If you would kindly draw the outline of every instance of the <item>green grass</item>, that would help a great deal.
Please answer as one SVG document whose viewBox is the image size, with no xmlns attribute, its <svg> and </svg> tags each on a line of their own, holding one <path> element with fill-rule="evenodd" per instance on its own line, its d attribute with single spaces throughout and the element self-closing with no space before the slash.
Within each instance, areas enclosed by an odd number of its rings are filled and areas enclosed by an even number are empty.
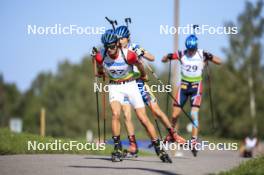
<svg viewBox="0 0 264 175">
<path fill-rule="evenodd" d="M 263 175 L 264 173 L 264 156 L 260 156 L 262 157 L 255 158 L 247 161 L 243 163 L 237 167 L 226 172 L 222 172 L 217 175 Z"/>
<path fill-rule="evenodd" d="M 40 137 L 42 136 L 26 133 L 21 133 L 19 134 L 11 132 L 9 129 L 5 128 L 0 128 L 0 155 L 21 154 L 83 154 L 104 155 L 110 155 L 113 149 L 111 145 L 106 145 L 106 149 L 104 150 L 96 150 L 92 151 L 84 149 L 80 150 L 79 150 L 75 147 L 74 146 L 72 150 L 66 150 L 62 149 L 58 150 L 53 150 L 49 149 L 39 150 L 28 149 L 28 141 L 32 141 L 31 142 L 35 141 L 38 143 L 54 143 L 56 140 L 61 142 L 62 144 L 64 143 L 68 143 L 71 141 L 76 141 L 84 144 L 87 142 L 83 139 L 67 139 L 48 137 Z M 141 151 L 139 154 L 140 156 L 145 155 L 151 155 L 151 153 Z"/>
<path fill-rule="evenodd" d="M 31 150 L 33 149 L 28 150 L 27 145 L 28 147 L 28 141 L 35 141 L 38 143 L 52 143 L 56 140 L 60 140 L 62 144 L 63 143 L 67 143 L 73 140 L 82 143 L 86 143 L 85 139 L 80 138 L 78 139 L 57 138 L 49 137 L 42 137 L 38 135 L 26 133 L 21 133 L 19 134 L 11 132 L 9 129 L 5 128 L 0 128 L 0 155 L 13 154 L 84 154 L 105 155 L 110 155 L 113 149 L 111 145 L 106 145 L 106 149 L 105 150 L 95 151 L 91 151 L 83 149 L 84 150 L 79 150 L 75 148 L 71 150 L 50 150 L 52 149 L 44 150 Z M 208 141 L 217 143 L 218 142 L 237 142 L 237 140 L 230 140 L 222 138 L 208 137 L 202 137 L 203 140 L 208 140 Z M 153 155 L 153 153 L 144 151 L 140 151 L 139 154 L 140 156 Z M 137 136 L 138 139 L 146 137 L 146 136 L 142 133 Z M 190 135 L 182 135 L 186 138 L 190 137 L 188 136 Z M 125 135 L 122 139 L 126 139 Z M 110 135 L 109 138 L 111 138 Z"/>
</svg>

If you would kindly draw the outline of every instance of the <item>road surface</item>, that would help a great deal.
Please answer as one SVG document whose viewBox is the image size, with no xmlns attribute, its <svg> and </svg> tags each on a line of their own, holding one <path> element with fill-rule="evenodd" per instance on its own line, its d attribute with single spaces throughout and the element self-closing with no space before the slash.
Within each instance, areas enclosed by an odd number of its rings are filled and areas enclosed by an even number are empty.
<svg viewBox="0 0 264 175">
<path fill-rule="evenodd" d="M 159 159 L 153 156 L 145 157 L 140 157 L 136 159 L 129 159 L 122 162 L 115 163 L 111 162 L 109 156 L 76 155 L 38 154 L 40 155 L 16 155 L 0 156 L 0 174 L 3 175 L 105 175 L 140 175 L 155 174 L 174 175 L 183 174 L 181 175 L 190 174 L 197 174 L 195 175 L 214 173 L 227 170 L 237 165 L 246 159 L 241 158 L 238 156 L 238 152 L 228 151 L 204 151 L 199 153 L 198 157 L 193 157 L 190 152 L 184 152 L 183 157 L 173 157 L 171 154 L 173 160 L 172 164 L 161 163 Z"/>
</svg>

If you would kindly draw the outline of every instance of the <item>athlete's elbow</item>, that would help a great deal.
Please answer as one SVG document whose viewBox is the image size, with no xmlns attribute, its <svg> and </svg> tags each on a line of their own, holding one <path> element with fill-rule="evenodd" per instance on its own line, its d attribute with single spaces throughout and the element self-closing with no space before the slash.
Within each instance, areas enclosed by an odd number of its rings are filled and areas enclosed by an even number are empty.
<svg viewBox="0 0 264 175">
<path fill-rule="evenodd" d="M 150 57 L 148 60 L 152 62 L 155 61 L 155 57 L 153 56 L 154 57 Z"/>
<path fill-rule="evenodd" d="M 213 60 L 214 63 L 218 65 L 221 65 L 222 63 L 221 59 L 218 57 L 214 57 Z"/>
<path fill-rule="evenodd" d="M 148 61 L 155 61 L 155 57 L 156 56 L 150 54 L 146 55 L 145 59 L 146 58 Z"/>
<path fill-rule="evenodd" d="M 223 64 L 221 63 L 223 62 L 219 59 L 216 64 L 219 65 Z"/>
</svg>

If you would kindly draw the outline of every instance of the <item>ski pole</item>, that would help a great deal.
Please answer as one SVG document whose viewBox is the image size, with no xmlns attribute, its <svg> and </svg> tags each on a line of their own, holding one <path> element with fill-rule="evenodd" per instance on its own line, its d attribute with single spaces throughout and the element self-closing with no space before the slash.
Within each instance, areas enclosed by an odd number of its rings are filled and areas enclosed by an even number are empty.
<svg viewBox="0 0 264 175">
<path fill-rule="evenodd" d="M 150 110 L 152 113 L 152 114 L 154 117 L 155 122 L 156 126 L 157 129 L 161 140 L 162 138 L 162 136 L 158 121 L 157 120 L 156 116 L 151 105 L 151 102 L 149 102 L 150 104 L 150 106 L 148 106 Z M 129 27 L 129 24 L 133 23 L 132 22 L 131 18 L 129 17 L 127 18 L 125 18 L 125 22 L 127 27 Z M 147 87 L 149 86 L 145 83 L 147 86 Z M 150 90 L 149 88 L 148 90 Z"/>
<path fill-rule="evenodd" d="M 215 129 L 214 114 L 214 110 L 213 108 L 214 104 L 213 106 L 214 102 L 213 104 L 212 93 L 211 85 L 210 70 L 209 64 L 210 63 L 206 62 L 207 75 L 208 89 L 209 93 L 210 107 L 211 114 L 212 124 L 212 128 Z"/>
<path fill-rule="evenodd" d="M 150 102 L 150 106 L 148 105 L 149 108 L 152 113 L 152 114 L 154 117 L 155 124 L 159 134 L 161 141 L 163 137 L 162 136 L 160 127 L 156 116 L 154 112 L 150 101 L 149 104 Z M 127 27 L 129 27 L 129 24 L 133 23 L 132 22 L 131 18 L 129 17 L 124 19 Z M 149 86 L 145 83 L 147 86 L 147 87 Z M 148 90 L 150 90 L 149 88 Z"/>
<path fill-rule="evenodd" d="M 214 105 L 212 97 L 211 82 L 210 74 L 210 70 L 208 61 L 206 61 L 205 66 L 206 66 L 205 69 L 207 70 L 206 73 L 206 77 L 208 85 L 208 89 L 209 93 L 208 91 L 209 96 L 210 106 L 211 117 L 212 127 L 213 131 L 215 129 L 214 114 L 214 109 L 213 107 Z M 198 51 L 198 53 L 199 57 L 202 58 L 201 53 L 200 55 Z"/>
<path fill-rule="evenodd" d="M 97 120 L 97 126 L 98 134 L 99 142 L 101 142 L 100 133 L 100 121 L 99 106 L 99 93 L 96 87 L 96 104 Z M 92 60 L 93 64 L 94 78 L 95 76 L 94 81 L 97 85 L 98 82 L 98 79 L 96 75 L 97 73 L 96 62 L 93 58 Z M 96 48 L 94 46 L 93 50 L 96 52 Z"/>
<path fill-rule="evenodd" d="M 127 18 L 125 18 L 125 22 L 127 27 L 129 27 L 129 24 L 131 24 L 131 18 L 129 17 Z"/>
<path fill-rule="evenodd" d="M 168 82 L 167 84 L 171 84 L 171 60 L 169 60 L 169 69 Z M 167 93 L 166 106 L 166 111 L 169 116 L 169 96 Z"/>
<path fill-rule="evenodd" d="M 162 136 L 161 132 L 157 119 L 157 117 L 154 111 L 153 110 L 150 97 L 148 97 L 149 103 L 149 105 L 147 105 L 149 108 L 154 118 L 156 126 L 156 127 L 157 128 L 161 141 L 163 137 Z M 151 92 L 150 91 L 150 89 L 148 85 L 147 84 L 146 82 L 143 88 L 146 87 L 147 91 Z"/>
<path fill-rule="evenodd" d="M 159 78 L 155 72 L 153 70 L 150 65 L 145 62 L 142 60 L 143 64 L 147 67 L 152 74 L 157 80 L 161 85 L 165 85 Z M 183 108 L 184 107 L 180 107 L 182 111 L 185 115 L 191 122 L 196 128 L 198 128 L 196 124 L 195 124 L 193 120 Z M 167 92 L 169 96 L 173 99 L 176 104 L 178 104 L 178 103 L 174 96 L 169 92 Z"/>
<path fill-rule="evenodd" d="M 102 108 L 103 112 L 103 139 L 105 144 L 106 140 L 106 94 L 104 90 L 103 89 L 102 100 L 102 106 L 103 110 Z M 103 86 L 105 86 L 105 76 L 103 76 Z"/>
<path fill-rule="evenodd" d="M 111 24 L 113 29 L 115 30 L 115 25 L 119 25 L 118 24 L 116 20 L 111 20 L 107 17 L 104 18 Z"/>
</svg>

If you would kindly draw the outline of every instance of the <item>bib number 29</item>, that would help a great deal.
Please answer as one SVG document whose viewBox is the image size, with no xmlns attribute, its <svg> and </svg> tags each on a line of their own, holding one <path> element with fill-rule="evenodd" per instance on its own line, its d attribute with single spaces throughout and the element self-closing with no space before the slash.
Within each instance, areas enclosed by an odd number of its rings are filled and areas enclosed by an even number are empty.
<svg viewBox="0 0 264 175">
<path fill-rule="evenodd" d="M 190 72 L 194 72 L 198 70 L 198 66 L 196 65 L 186 65 L 186 71 Z"/>
</svg>

